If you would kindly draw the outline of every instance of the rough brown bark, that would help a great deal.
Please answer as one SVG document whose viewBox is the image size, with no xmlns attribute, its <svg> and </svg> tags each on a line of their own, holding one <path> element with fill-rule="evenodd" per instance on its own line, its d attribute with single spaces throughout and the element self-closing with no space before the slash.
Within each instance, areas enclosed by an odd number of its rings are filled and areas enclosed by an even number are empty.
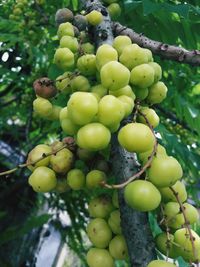
<svg viewBox="0 0 200 267">
<path fill-rule="evenodd" d="M 181 47 L 176 46 L 163 43 L 158 41 L 152 40 L 145 36 L 141 33 L 137 33 L 133 30 L 124 26 L 117 22 L 113 22 L 115 23 L 112 23 L 112 28 L 115 36 L 122 35 L 124 35 L 129 36 L 132 41 L 142 47 L 147 48 L 151 50 L 153 54 L 155 54 L 165 59 L 176 61 L 180 63 L 184 63 L 189 64 L 193 66 L 200 66 L 200 51 L 198 50 L 194 50 L 190 51 L 185 49 Z"/>
</svg>

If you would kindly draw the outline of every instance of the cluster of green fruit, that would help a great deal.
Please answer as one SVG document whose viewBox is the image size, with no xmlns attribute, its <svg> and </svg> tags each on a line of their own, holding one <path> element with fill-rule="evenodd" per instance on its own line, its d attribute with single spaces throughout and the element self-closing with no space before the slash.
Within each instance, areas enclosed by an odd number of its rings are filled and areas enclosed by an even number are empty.
<svg viewBox="0 0 200 267">
<path fill-rule="evenodd" d="M 90 240 L 94 247 L 89 249 L 87 256 L 87 262 L 90 267 L 100 267 L 105 266 L 110 267 L 114 267 L 114 260 L 128 260 L 128 252 L 126 242 L 124 237 L 122 234 L 120 214 L 118 201 L 117 197 L 117 193 L 118 192 L 114 191 L 112 198 L 106 195 L 101 195 L 92 199 L 89 203 L 89 213 L 92 218 L 87 227 L 87 233 Z"/>
<path fill-rule="evenodd" d="M 12 13 L 12 14 L 9 15 L 9 19 L 18 21 L 21 20 L 21 17 L 24 13 L 25 12 L 28 5 L 28 1 L 26 0 L 17 0 L 15 4 L 14 2 Z"/>
<path fill-rule="evenodd" d="M 55 83 L 47 78 L 39 79 L 33 84 L 37 97 L 33 104 L 35 113 L 46 119 L 60 120 L 60 124 L 63 131 L 74 138 L 79 148 L 90 153 L 104 150 L 109 146 L 112 133 L 118 132 L 118 142 L 127 151 L 136 153 L 143 167 L 149 166 L 146 173 L 146 180 L 139 180 L 131 182 L 125 187 L 124 196 L 125 200 L 129 206 L 139 211 L 145 212 L 155 210 L 160 206 L 163 208 L 164 220 L 163 230 L 169 229 L 174 235 L 162 232 L 156 239 L 157 247 L 164 254 L 174 258 L 181 256 L 187 261 L 196 262 L 200 260 L 200 238 L 193 230 L 188 234 L 188 225 L 196 222 L 199 218 L 197 210 L 191 205 L 186 203 L 187 195 L 184 184 L 180 180 L 183 174 L 181 166 L 175 158 L 168 156 L 164 147 L 159 144 L 157 145 L 153 130 L 159 123 L 159 118 L 155 111 L 149 106 L 161 102 L 166 97 L 167 89 L 164 83 L 160 81 L 162 74 L 161 68 L 153 59 L 151 51 L 140 47 L 137 44 L 133 44 L 128 36 L 119 36 L 115 38 L 112 46 L 107 44 L 101 45 L 94 54 L 94 46 L 88 41 L 87 34 L 81 30 L 87 29 L 87 24 L 96 25 L 102 21 L 102 15 L 93 11 L 85 16 L 79 16 L 82 22 L 78 27 L 77 16 L 69 18 L 74 23 L 75 27 L 64 17 L 60 16 L 61 12 L 57 15 L 56 20 L 59 25 L 58 34 L 60 45 L 54 56 L 54 62 L 64 73 L 56 79 Z M 119 226 L 120 210 L 114 211 L 110 209 L 102 208 L 106 215 L 98 215 L 93 211 L 100 205 L 96 199 L 90 202 L 89 209 L 91 216 L 95 218 L 89 224 L 87 229 L 90 240 L 96 248 L 92 248 L 88 253 L 87 260 L 90 267 L 105 266 L 112 267 L 114 263 L 112 258 L 117 259 L 116 253 L 126 258 L 127 252 L 123 236 L 114 230 L 111 222 L 112 218 Z M 67 185 L 76 190 L 83 188 L 85 184 L 89 188 L 97 188 L 101 182 L 105 182 L 106 176 L 99 172 L 93 171 L 95 175 L 86 175 L 80 170 L 67 170 Z M 50 164 L 53 171 L 59 172 L 55 168 L 58 163 L 67 164 L 58 157 L 61 151 L 49 157 L 49 162 L 44 166 L 38 166 L 30 177 L 29 182 L 36 191 L 41 191 L 35 184 L 35 180 L 42 181 L 46 174 L 42 173 L 35 175 L 39 168 L 46 168 Z M 67 105 L 63 107 L 52 105 L 51 100 L 57 93 L 62 94 L 66 99 Z M 161 261 L 152 261 L 148 267 L 175 266 L 175 265 Z M 120 128 L 121 121 L 133 115 L 133 121 Z M 183 204 L 183 211 L 180 207 L 179 199 Z M 117 235 L 114 239 L 112 232 Z M 57 163 L 53 163 L 58 156 Z M 158 208 L 158 214 L 162 213 Z M 40 155 L 47 152 L 42 151 Z M 120 248 L 119 252 L 115 247 Z M 109 252 L 105 249 L 109 247 Z M 193 237 L 192 241 L 190 233 Z"/>
</svg>

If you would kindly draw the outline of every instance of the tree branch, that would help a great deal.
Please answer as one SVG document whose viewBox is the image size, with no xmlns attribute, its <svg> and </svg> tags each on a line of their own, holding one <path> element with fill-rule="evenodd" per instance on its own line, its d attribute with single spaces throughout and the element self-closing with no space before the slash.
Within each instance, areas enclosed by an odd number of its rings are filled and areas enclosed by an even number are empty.
<svg viewBox="0 0 200 267">
<path fill-rule="evenodd" d="M 124 35 L 129 36 L 132 41 L 133 42 L 144 48 L 147 48 L 151 50 L 153 54 L 157 55 L 165 59 L 176 61 L 180 63 L 191 64 L 189 65 L 196 66 L 200 66 L 200 51 L 198 50 L 194 50 L 190 51 L 180 47 L 163 43 L 158 41 L 152 40 L 142 34 L 144 33 L 137 33 L 131 29 L 124 26 L 117 22 L 113 22 L 112 24 L 112 28 L 115 36 L 122 35 Z"/>
</svg>

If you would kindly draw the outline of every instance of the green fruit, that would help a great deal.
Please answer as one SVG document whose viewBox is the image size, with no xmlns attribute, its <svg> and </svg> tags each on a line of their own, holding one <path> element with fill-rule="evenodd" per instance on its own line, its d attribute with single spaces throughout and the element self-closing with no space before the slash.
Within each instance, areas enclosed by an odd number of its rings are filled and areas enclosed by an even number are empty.
<svg viewBox="0 0 200 267">
<path fill-rule="evenodd" d="M 139 160 L 142 161 L 143 165 L 144 164 L 147 162 L 153 151 L 152 149 L 145 152 L 141 153 L 138 154 L 138 156 Z M 167 156 L 167 154 L 165 148 L 159 144 L 158 144 L 156 153 L 156 157 L 163 156 Z"/>
<path fill-rule="evenodd" d="M 177 243 L 176 250 L 177 254 L 181 256 L 187 261 L 193 261 L 191 262 L 199 261 L 200 259 L 200 238 L 195 231 L 191 230 L 192 235 L 193 239 L 193 242 L 195 250 L 195 254 L 194 256 L 192 243 L 187 229 L 183 228 L 176 231 L 174 235 L 174 242 Z"/>
<path fill-rule="evenodd" d="M 111 136 L 110 132 L 105 126 L 100 123 L 90 123 L 80 128 L 77 134 L 77 144 L 82 148 L 95 151 L 101 150 L 107 147 L 110 141 Z"/>
<path fill-rule="evenodd" d="M 57 76 L 56 83 L 56 88 L 61 92 L 66 94 L 70 94 L 72 92 L 71 83 L 70 74 L 72 73 L 68 72 L 65 72 L 64 74 L 58 77 Z"/>
<path fill-rule="evenodd" d="M 94 117 L 97 114 L 98 110 L 98 103 L 96 99 L 91 93 L 83 92 L 76 92 L 72 94 L 68 102 L 68 106 L 67 104 L 68 110 L 68 114 L 70 119 L 76 124 L 80 125 L 84 125 L 92 121 Z"/>
<path fill-rule="evenodd" d="M 100 74 L 101 80 L 102 85 L 109 90 L 117 90 L 122 88 L 128 85 L 130 77 L 130 73 L 128 69 L 123 65 L 120 63 L 116 61 L 111 61 L 107 63 L 101 68 Z"/>
<path fill-rule="evenodd" d="M 172 187 L 178 194 L 179 199 L 181 202 L 185 202 L 187 198 L 187 192 L 185 186 L 182 181 L 177 181 Z M 164 202 L 173 201 L 177 201 L 177 200 L 174 194 L 169 187 L 162 187 L 164 188 L 159 188 L 160 194 L 161 192 L 162 199 Z"/>
<path fill-rule="evenodd" d="M 91 220 L 87 227 L 87 234 L 89 238 L 93 245 L 94 245 L 98 248 L 106 248 L 109 244 L 109 243 L 112 238 L 112 233 L 110 228 L 105 220 L 101 218 L 98 218 Z"/>
<path fill-rule="evenodd" d="M 169 234 L 169 239 L 168 241 L 168 237 L 166 233 L 162 233 L 158 235 L 157 234 L 155 241 L 156 241 L 156 245 L 159 251 L 166 256 L 168 255 L 170 258 L 177 258 L 178 256 L 175 252 L 174 243 L 173 245 L 174 240 L 174 236 L 171 234 Z"/>
<path fill-rule="evenodd" d="M 39 97 L 37 98 L 33 101 L 33 109 L 36 114 L 44 118 L 48 116 L 52 113 L 53 109 L 53 107 L 49 100 Z"/>
<path fill-rule="evenodd" d="M 111 229 L 114 234 L 121 234 L 122 232 L 121 225 L 121 221 L 119 209 L 116 210 L 110 213 L 109 220 L 108 218 L 108 223 Z"/>
<path fill-rule="evenodd" d="M 72 51 L 70 49 L 66 48 L 58 48 L 55 53 L 54 56 L 54 63 L 60 68 L 64 70 L 69 70 L 73 68 L 74 66 L 74 55 Z"/>
<path fill-rule="evenodd" d="M 102 195 L 92 199 L 89 203 L 89 208 L 88 206 L 89 213 L 91 217 L 104 218 L 108 218 L 109 214 L 114 210 L 114 208 L 112 204 L 111 198 L 108 196 Z"/>
<path fill-rule="evenodd" d="M 124 35 L 120 36 L 120 35 L 116 37 L 115 37 L 113 42 L 113 46 L 117 51 L 119 55 L 120 56 L 123 51 L 125 47 L 132 44 L 131 39 L 127 36 L 122 36 Z"/>
<path fill-rule="evenodd" d="M 67 22 L 65 23 L 61 23 L 59 26 L 57 34 L 60 40 L 63 36 L 70 36 L 74 37 L 74 32 L 73 25 L 71 23 Z"/>
<path fill-rule="evenodd" d="M 152 160 L 151 165 L 148 171 L 148 175 L 149 181 L 153 183 L 156 187 L 168 187 L 173 185 L 182 177 L 183 173 L 181 166 L 177 160 L 175 158 L 167 156 L 163 156 L 161 157 L 156 157 Z"/>
<path fill-rule="evenodd" d="M 88 22 L 88 23 L 94 26 L 95 26 L 99 24 L 103 21 L 103 17 L 101 13 L 101 12 L 94 10 L 92 11 L 88 14 L 87 13 L 86 18 Z"/>
<path fill-rule="evenodd" d="M 148 63 L 148 57 L 145 50 L 136 44 L 131 44 L 129 45 L 124 47 L 124 48 L 119 59 L 120 62 L 124 65 L 130 70 L 131 70 L 135 67 L 144 63 Z M 143 68 L 140 68 L 142 72 L 146 72 L 146 70 L 143 65 Z M 138 77 L 138 73 L 137 71 L 137 75 Z M 134 74 L 135 76 L 135 73 Z M 144 78 L 144 75 L 143 76 Z"/>
<path fill-rule="evenodd" d="M 152 85 L 154 81 L 154 77 L 155 73 L 154 68 L 152 67 L 148 64 L 142 64 L 133 68 L 131 72 L 130 78 L 130 82 L 131 84 L 139 87 L 140 88 L 146 88 Z"/>
<path fill-rule="evenodd" d="M 70 49 L 73 53 L 76 53 L 77 52 L 79 48 L 79 44 L 78 43 L 77 38 L 71 37 L 73 36 L 63 36 L 60 40 L 60 47 L 62 48 L 66 48 Z"/>
<path fill-rule="evenodd" d="M 95 86 L 92 86 L 91 91 L 91 92 L 96 94 L 101 98 L 107 94 L 107 89 L 105 88 L 100 84 L 99 84 Z"/>
<path fill-rule="evenodd" d="M 122 12 L 120 5 L 116 3 L 111 3 L 113 4 L 110 4 L 107 8 L 110 16 L 112 20 L 116 20 L 121 14 L 121 10 Z"/>
<path fill-rule="evenodd" d="M 128 184 L 125 188 L 124 195 L 125 200 L 129 206 L 136 210 L 145 212 L 146 211 L 150 211 L 156 209 L 159 205 L 161 200 L 161 196 L 159 192 L 155 186 L 151 183 L 147 181 L 139 180 L 138 180 Z"/>
<path fill-rule="evenodd" d="M 113 193 L 112 198 L 112 203 L 115 208 L 119 208 L 118 192 L 116 189 Z"/>
<path fill-rule="evenodd" d="M 148 88 L 140 88 L 135 86 L 133 87 L 132 88 L 132 89 L 136 97 L 136 99 L 141 100 L 139 101 L 146 99 L 146 96 L 147 98 L 149 92 Z"/>
<path fill-rule="evenodd" d="M 62 109 L 60 106 L 53 105 L 52 107 L 52 111 L 51 114 L 46 117 L 46 119 L 53 121 L 58 120 L 59 120 L 59 115 Z"/>
<path fill-rule="evenodd" d="M 168 89 L 167 89 L 166 85 L 162 82 L 158 82 L 154 84 L 149 88 L 149 93 L 147 99 L 147 100 L 150 104 L 154 104 L 162 102 L 166 97 Z"/>
<path fill-rule="evenodd" d="M 168 221 L 170 222 L 168 223 L 175 222 L 176 218 L 176 215 L 180 213 L 180 205 L 176 202 L 169 202 L 165 204 L 164 207 L 163 211 L 165 216 L 166 216 L 167 220 Z"/>
<path fill-rule="evenodd" d="M 68 22 L 72 21 L 74 16 L 73 15 L 72 11 L 70 9 L 66 8 L 61 8 L 63 9 L 58 9 L 55 16 L 55 20 L 58 25 L 62 23 Z"/>
<path fill-rule="evenodd" d="M 153 109 L 146 107 L 141 107 L 140 111 L 144 114 L 146 118 L 152 127 L 155 128 L 158 126 L 160 120 L 159 117 Z M 147 123 L 145 119 L 142 115 L 139 115 L 138 117 L 138 121 L 147 125 Z"/>
<path fill-rule="evenodd" d="M 107 178 L 105 173 L 101 171 L 97 170 L 93 170 L 89 172 L 86 176 L 86 184 L 87 188 L 91 189 L 97 187 L 99 187 L 101 182 L 104 181 L 106 181 L 106 177 Z"/>
<path fill-rule="evenodd" d="M 88 92 L 90 89 L 90 84 L 89 80 L 85 77 L 81 75 L 79 75 L 75 77 L 71 82 L 71 86 L 73 91 L 79 91 Z"/>
<path fill-rule="evenodd" d="M 71 136 L 75 135 L 78 131 L 80 127 L 81 126 L 76 125 L 70 118 L 65 118 L 67 119 L 64 119 L 61 121 L 60 122 L 62 130 L 67 134 Z"/>
<path fill-rule="evenodd" d="M 64 193 L 71 190 L 70 189 L 70 188 L 68 184 L 67 185 L 67 180 L 63 178 L 59 178 L 58 180 L 57 178 L 57 184 L 54 190 L 58 193 Z"/>
<path fill-rule="evenodd" d="M 126 260 L 128 257 L 128 250 L 125 239 L 122 235 L 117 235 L 110 241 L 109 246 L 109 251 L 111 255 L 114 259 L 121 260 Z"/>
<path fill-rule="evenodd" d="M 50 159 L 50 163 L 52 167 L 53 170 L 57 173 L 63 173 L 63 174 L 69 171 L 72 167 L 73 161 L 74 161 L 73 154 L 69 149 L 65 148 L 63 149 L 55 154 L 56 155 L 51 155 Z"/>
<path fill-rule="evenodd" d="M 116 96 L 117 97 L 125 95 L 126 96 L 131 97 L 134 101 L 136 97 L 132 89 L 129 85 L 126 86 L 118 90 L 114 91 L 109 91 L 109 94 L 112 95 Z"/>
<path fill-rule="evenodd" d="M 148 267 L 177 267 L 177 266 L 169 262 L 162 260 L 153 260 L 155 261 L 151 261 L 147 266 Z"/>
<path fill-rule="evenodd" d="M 56 176 L 54 171 L 47 167 L 43 166 L 39 167 L 38 166 L 30 176 L 28 180 L 29 184 L 32 186 L 34 191 L 39 192 L 48 192 L 52 190 L 56 187 L 57 181 Z"/>
<path fill-rule="evenodd" d="M 155 144 L 155 139 L 149 127 L 143 124 L 139 123 L 128 123 L 127 125 L 121 128 L 118 134 L 118 140 L 121 146 L 127 150 L 127 151 L 132 152 L 139 153 L 147 151 L 153 148 L 154 142 Z"/>
<path fill-rule="evenodd" d="M 95 49 L 94 45 L 88 42 L 86 43 L 81 44 L 81 49 L 83 50 L 84 54 L 94 54 L 95 53 Z"/>
<path fill-rule="evenodd" d="M 115 123 L 108 126 L 109 129 L 111 133 L 113 133 L 117 132 L 120 127 L 120 121 L 119 123 Z"/>
<path fill-rule="evenodd" d="M 97 50 L 96 55 L 96 61 L 97 69 L 99 70 L 107 63 L 111 61 L 117 61 L 118 59 L 118 54 L 116 50 L 110 45 L 106 44 L 102 44 Z"/>
<path fill-rule="evenodd" d="M 154 83 L 157 83 L 162 77 L 162 70 L 160 65 L 155 62 L 152 62 L 148 63 L 150 66 L 154 68 Z"/>
<path fill-rule="evenodd" d="M 118 123 L 123 119 L 125 113 L 124 111 L 124 107 L 123 102 L 122 102 L 114 96 L 110 95 L 106 95 L 100 100 L 98 110 L 98 118 L 99 122 L 105 125 L 105 126 L 109 126 L 113 124 Z"/>
<path fill-rule="evenodd" d="M 83 188 L 85 185 L 85 175 L 82 170 L 78 169 L 73 169 L 69 171 L 67 175 L 67 182 L 71 189 L 75 190 L 79 190 Z"/>
<path fill-rule="evenodd" d="M 125 95 L 122 95 L 117 98 L 122 102 L 124 107 L 125 115 L 124 117 L 126 118 L 127 117 L 132 113 L 134 106 L 134 102 L 132 98 Z"/>
<path fill-rule="evenodd" d="M 183 205 L 185 214 L 188 222 L 190 223 L 188 224 L 192 224 L 198 222 L 199 218 L 199 214 L 197 209 L 195 207 L 188 203 L 184 203 Z M 178 214 L 176 219 L 178 224 L 183 225 L 184 225 L 185 221 L 183 213 L 179 214 Z"/>
<path fill-rule="evenodd" d="M 90 267 L 114 267 L 114 263 L 113 259 L 108 251 L 105 249 L 92 248 L 88 251 L 87 256 L 87 262 L 89 266 Z"/>
<path fill-rule="evenodd" d="M 84 55 L 78 58 L 77 65 L 78 70 L 84 75 L 89 76 L 94 75 L 96 72 L 96 56 L 92 54 L 86 54 L 88 55 Z"/>
</svg>

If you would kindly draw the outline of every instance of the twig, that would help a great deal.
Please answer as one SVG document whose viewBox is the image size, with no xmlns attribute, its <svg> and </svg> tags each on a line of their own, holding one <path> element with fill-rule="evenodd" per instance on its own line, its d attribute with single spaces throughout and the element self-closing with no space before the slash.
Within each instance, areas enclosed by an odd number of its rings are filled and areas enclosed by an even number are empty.
<svg viewBox="0 0 200 267">
<path fill-rule="evenodd" d="M 64 145 L 60 148 L 51 152 L 47 153 L 45 153 L 39 158 L 35 161 L 33 162 L 26 163 L 20 164 L 14 168 L 10 170 L 5 171 L 0 173 L 0 176 L 3 176 L 8 175 L 12 173 L 13 173 L 19 169 L 21 169 L 29 166 L 34 165 L 40 161 L 47 157 L 55 154 L 63 149 L 68 147 L 68 145 L 66 144 Z"/>
<path fill-rule="evenodd" d="M 120 35 L 124 35 L 129 36 L 132 41 L 142 47 L 150 49 L 152 53 L 162 57 L 164 59 L 172 60 L 181 63 L 189 64 L 193 66 L 200 66 L 200 51 L 198 50 L 194 50 L 190 51 L 180 47 L 163 43 L 158 41 L 152 40 L 140 33 L 140 34 L 136 33 L 136 32 L 129 28 L 124 28 L 124 26 L 117 22 L 113 22 L 112 26 L 115 36 Z"/>
<path fill-rule="evenodd" d="M 174 187 L 169 187 L 170 189 L 173 193 L 176 198 L 176 199 L 180 206 L 180 208 L 183 214 L 184 220 L 185 221 L 184 226 L 188 232 L 189 234 L 190 239 L 192 246 L 193 253 L 195 258 L 197 257 L 197 252 L 194 245 L 194 242 L 191 230 L 189 226 L 190 225 L 186 215 L 184 207 L 182 203 L 179 198 L 178 192 L 177 192 L 172 188 Z M 199 267 L 199 262 L 197 262 L 197 267 Z"/>
<path fill-rule="evenodd" d="M 140 102 L 138 101 L 137 100 L 134 110 L 133 122 L 136 122 L 136 120 L 138 113 Z"/>
<path fill-rule="evenodd" d="M 129 178 L 124 182 L 120 184 L 116 184 L 110 185 L 108 184 L 104 181 L 101 182 L 101 185 L 104 187 L 111 189 L 115 188 L 116 189 L 122 188 L 124 187 L 131 182 L 142 175 L 151 164 L 153 158 L 157 151 L 157 146 L 158 144 L 156 136 L 154 132 L 154 130 L 152 126 L 149 122 L 146 116 L 142 112 L 138 110 L 138 113 L 142 116 L 143 116 L 145 120 L 152 132 L 154 137 L 155 141 L 153 148 L 153 150 L 148 160 L 145 165 L 141 168 L 141 170 Z"/>
</svg>

